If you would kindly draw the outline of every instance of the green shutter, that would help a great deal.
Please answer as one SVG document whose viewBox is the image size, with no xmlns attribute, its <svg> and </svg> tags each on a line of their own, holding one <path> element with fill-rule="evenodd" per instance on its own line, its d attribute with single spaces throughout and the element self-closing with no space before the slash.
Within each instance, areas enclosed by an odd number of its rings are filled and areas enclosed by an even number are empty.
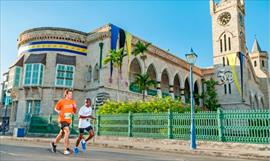
<svg viewBox="0 0 270 161">
<path fill-rule="evenodd" d="M 39 85 L 41 85 L 43 80 L 43 72 L 44 68 L 43 70 L 44 66 L 45 65 L 40 64 L 40 69 L 39 73 L 40 71 L 39 80 Z"/>
<path fill-rule="evenodd" d="M 39 115 L 40 111 L 40 100 L 35 100 L 34 103 L 34 113 L 35 115 Z"/>
<path fill-rule="evenodd" d="M 32 64 L 26 64 L 26 67 L 25 71 L 26 69 L 25 73 L 25 77 L 23 78 L 25 78 L 24 83 L 26 85 L 30 85 L 31 76 Z"/>
<path fill-rule="evenodd" d="M 20 67 L 16 67 L 15 72 L 15 76 L 14 81 L 15 79 L 14 84 L 14 86 L 17 87 L 19 87 L 20 81 L 21 68 Z"/>
<path fill-rule="evenodd" d="M 33 85 L 37 85 L 38 83 L 39 70 L 40 64 L 33 64 L 32 77 L 31 85 L 32 84 Z"/>
</svg>

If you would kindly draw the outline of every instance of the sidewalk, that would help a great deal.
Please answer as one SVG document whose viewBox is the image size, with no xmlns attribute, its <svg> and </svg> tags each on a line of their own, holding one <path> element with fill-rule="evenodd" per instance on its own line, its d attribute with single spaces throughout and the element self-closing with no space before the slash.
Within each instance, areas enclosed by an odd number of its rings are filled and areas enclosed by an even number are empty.
<svg viewBox="0 0 270 161">
<path fill-rule="evenodd" d="M 266 160 L 270 160 L 270 145 L 252 144 L 232 143 L 228 143 L 201 141 L 197 141 L 197 150 L 190 150 L 189 145 L 189 141 L 178 140 L 160 139 L 137 138 L 119 137 L 114 137 L 98 136 L 93 140 L 89 141 L 90 146 L 94 146 L 114 148 L 129 149 L 136 149 L 154 151 L 177 152 L 175 153 L 187 154 L 204 155 L 222 157 L 249 159 Z M 53 138 L 31 137 L 18 138 L 10 136 L 0 136 L 0 139 L 6 139 L 26 141 L 39 142 L 50 142 Z M 75 137 L 70 139 L 71 144 L 75 144 Z"/>
</svg>

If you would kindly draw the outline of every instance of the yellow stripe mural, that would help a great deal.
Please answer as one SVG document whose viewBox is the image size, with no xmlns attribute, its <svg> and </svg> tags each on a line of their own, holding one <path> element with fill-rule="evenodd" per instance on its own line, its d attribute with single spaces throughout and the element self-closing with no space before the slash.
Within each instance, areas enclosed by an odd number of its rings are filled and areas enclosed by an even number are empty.
<svg viewBox="0 0 270 161">
<path fill-rule="evenodd" d="M 235 53 L 231 53 L 233 54 L 229 54 L 227 57 L 229 61 L 230 66 L 232 73 L 232 75 L 234 82 L 235 85 L 239 94 L 241 95 L 241 91 L 240 84 L 239 84 L 237 75 L 236 70 L 236 66 L 235 68 L 236 64 L 236 62 L 237 54 Z"/>
<path fill-rule="evenodd" d="M 45 41 L 44 43 L 40 42 L 35 42 L 39 44 L 31 44 L 25 45 L 20 47 L 18 53 L 19 55 L 25 52 L 43 51 L 57 51 L 68 52 L 82 55 L 86 55 L 87 51 L 86 45 L 84 48 L 84 46 L 80 47 L 80 45 L 75 45 L 77 44 L 71 45 L 70 45 L 67 43 L 63 42 L 63 44 L 59 44 L 62 42 L 58 42 L 54 43 L 54 42 L 45 43 L 49 41 Z"/>
</svg>

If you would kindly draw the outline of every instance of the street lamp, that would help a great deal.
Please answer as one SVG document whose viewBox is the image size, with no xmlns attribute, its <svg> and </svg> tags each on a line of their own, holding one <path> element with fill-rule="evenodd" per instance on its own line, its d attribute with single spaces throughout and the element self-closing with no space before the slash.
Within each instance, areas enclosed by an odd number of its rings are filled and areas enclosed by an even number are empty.
<svg viewBox="0 0 270 161">
<path fill-rule="evenodd" d="M 191 143 L 190 148 L 193 149 L 191 150 L 196 149 L 196 133 L 195 129 L 194 112 L 194 107 L 193 90 L 193 78 L 192 67 L 195 63 L 197 58 L 197 55 L 194 53 L 192 47 L 190 53 L 185 55 L 188 63 L 190 64 L 190 94 L 191 110 L 191 136 L 190 134 Z"/>
</svg>

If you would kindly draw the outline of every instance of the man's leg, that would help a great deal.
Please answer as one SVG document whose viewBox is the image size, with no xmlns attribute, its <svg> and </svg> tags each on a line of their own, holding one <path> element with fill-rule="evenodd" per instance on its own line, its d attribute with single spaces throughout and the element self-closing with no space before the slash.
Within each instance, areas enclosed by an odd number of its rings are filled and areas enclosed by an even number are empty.
<svg viewBox="0 0 270 161">
<path fill-rule="evenodd" d="M 86 142 L 92 138 L 94 137 L 94 132 L 92 126 L 88 133 L 89 134 L 86 140 L 85 139 Z"/>
<path fill-rule="evenodd" d="M 80 133 L 77 139 L 76 144 L 76 146 L 77 148 L 80 142 L 83 138 L 83 133 Z"/>
<path fill-rule="evenodd" d="M 55 139 L 55 140 L 51 142 L 52 152 L 56 152 L 56 144 L 59 143 L 59 142 L 64 134 L 63 130 L 61 129 L 59 133 Z"/>
<path fill-rule="evenodd" d="M 54 141 L 53 140 L 54 144 L 60 143 L 59 142 L 64 135 L 64 131 L 61 129 L 58 134 Z"/>
<path fill-rule="evenodd" d="M 64 144 L 65 150 L 69 149 L 69 135 L 70 133 L 69 126 L 65 126 L 63 129 L 64 133 Z"/>
</svg>

